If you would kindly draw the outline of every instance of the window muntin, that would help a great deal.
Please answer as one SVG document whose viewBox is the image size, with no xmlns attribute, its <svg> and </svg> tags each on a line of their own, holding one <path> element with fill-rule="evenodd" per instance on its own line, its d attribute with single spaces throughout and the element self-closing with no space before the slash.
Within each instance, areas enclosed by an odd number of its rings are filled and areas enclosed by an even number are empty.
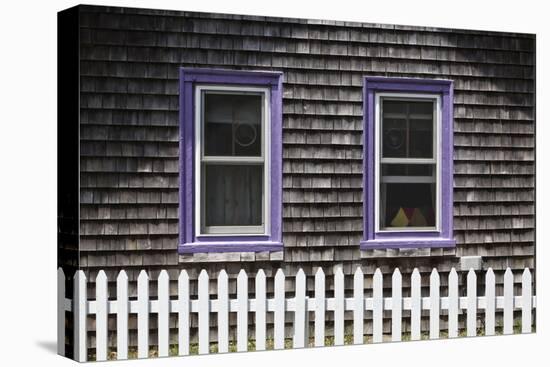
<svg viewBox="0 0 550 367">
<path fill-rule="evenodd" d="M 269 215 L 269 168 L 270 97 L 268 88 L 231 86 L 196 86 L 196 125 L 196 166 L 195 194 L 196 234 L 201 235 L 263 235 L 268 233 Z"/>
<path fill-rule="evenodd" d="M 439 127 L 441 123 L 440 100 L 439 95 L 396 93 L 377 93 L 375 99 L 375 227 L 377 232 L 424 231 L 438 231 L 440 212 L 440 183 L 438 179 L 440 167 Z"/>
</svg>

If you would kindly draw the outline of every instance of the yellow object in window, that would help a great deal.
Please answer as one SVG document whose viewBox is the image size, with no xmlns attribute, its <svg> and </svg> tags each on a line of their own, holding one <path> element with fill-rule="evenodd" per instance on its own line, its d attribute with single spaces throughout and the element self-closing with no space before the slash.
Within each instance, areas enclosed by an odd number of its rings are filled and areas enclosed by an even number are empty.
<svg viewBox="0 0 550 367">
<path fill-rule="evenodd" d="M 393 219 L 391 223 L 392 228 L 393 227 L 405 227 L 409 224 L 409 220 L 407 217 L 403 208 L 400 208 L 399 210 Z"/>
</svg>

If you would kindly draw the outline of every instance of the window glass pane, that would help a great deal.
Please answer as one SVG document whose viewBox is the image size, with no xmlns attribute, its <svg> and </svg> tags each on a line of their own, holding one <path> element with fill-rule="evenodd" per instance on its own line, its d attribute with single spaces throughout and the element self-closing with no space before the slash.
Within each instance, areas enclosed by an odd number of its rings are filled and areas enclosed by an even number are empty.
<svg viewBox="0 0 550 367">
<path fill-rule="evenodd" d="M 204 94 L 204 155 L 209 156 L 262 156 L 262 100 L 263 94 L 235 94 L 208 92 Z"/>
<path fill-rule="evenodd" d="M 382 99 L 382 109 L 383 113 L 381 122 L 382 126 L 382 153 L 383 157 L 394 158 L 433 158 L 433 140 L 434 136 L 433 107 L 434 102 L 430 101 L 402 100 L 386 100 Z"/>
<path fill-rule="evenodd" d="M 398 158 L 403 158 L 407 157 L 407 120 L 404 118 L 394 118 L 384 117 L 382 124 L 383 124 L 382 130 L 383 134 L 381 138 L 383 143 L 383 157 Z"/>
<path fill-rule="evenodd" d="M 383 99 L 383 107 L 384 115 L 389 117 L 393 116 L 394 117 L 398 117 L 405 118 L 407 113 L 407 110 L 406 101 L 396 100 L 389 100 Z"/>
<path fill-rule="evenodd" d="M 381 183 L 380 198 L 380 228 L 428 227 L 435 227 L 435 220 L 436 212 L 435 208 L 436 202 L 435 196 L 436 192 L 436 183 L 408 183 Z"/>
<path fill-rule="evenodd" d="M 205 207 L 204 226 L 262 226 L 263 194 L 263 165 L 236 165 L 204 164 L 204 179 L 203 202 Z"/>
</svg>

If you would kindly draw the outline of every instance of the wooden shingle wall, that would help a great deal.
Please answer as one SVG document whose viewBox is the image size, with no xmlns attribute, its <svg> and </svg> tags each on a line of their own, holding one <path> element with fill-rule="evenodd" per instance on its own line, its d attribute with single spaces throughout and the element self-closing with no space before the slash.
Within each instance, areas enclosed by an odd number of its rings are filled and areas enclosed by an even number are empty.
<svg viewBox="0 0 550 367">
<path fill-rule="evenodd" d="M 154 279 L 162 268 L 168 269 L 173 280 L 181 267 L 195 271 L 204 266 L 214 274 L 223 267 L 234 277 L 242 266 L 252 273 L 262 266 L 269 276 L 280 265 L 292 276 L 301 265 L 311 275 L 317 266 L 324 266 L 329 274 L 333 264 L 342 264 L 347 275 L 360 263 L 370 275 L 378 265 L 387 275 L 398 265 L 406 278 L 416 265 L 425 274 L 435 267 L 443 274 L 458 264 L 460 255 L 483 255 L 484 265 L 501 274 L 507 265 L 515 269 L 534 266 L 534 144 L 534 89 L 535 37 L 529 35 L 325 21 L 135 9 L 80 6 L 80 264 L 92 278 L 99 269 L 106 269 L 110 280 L 121 267 L 129 272 L 131 282 L 136 280 L 138 269 L 149 269 Z M 178 70 L 180 66 L 282 71 L 284 75 L 283 126 L 283 213 L 284 261 L 270 261 L 264 256 L 257 259 L 237 254 L 230 263 L 179 262 L 178 251 Z M 362 236 L 362 77 L 369 75 L 454 79 L 454 226 L 457 249 L 415 252 L 375 251 L 361 254 L 358 244 Z"/>
</svg>

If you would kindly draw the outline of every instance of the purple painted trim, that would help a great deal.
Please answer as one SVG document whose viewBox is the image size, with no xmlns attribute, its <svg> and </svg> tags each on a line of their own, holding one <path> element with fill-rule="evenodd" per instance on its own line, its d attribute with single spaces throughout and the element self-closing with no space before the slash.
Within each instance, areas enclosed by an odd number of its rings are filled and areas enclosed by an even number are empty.
<svg viewBox="0 0 550 367">
<path fill-rule="evenodd" d="M 363 208 L 364 228 L 364 235 L 360 245 L 360 249 L 379 248 L 411 248 L 434 247 L 452 247 L 456 245 L 453 236 L 453 109 L 453 84 L 452 80 L 378 77 L 365 77 L 363 91 L 363 108 L 365 112 L 363 118 L 364 135 L 363 148 L 363 167 L 364 171 L 363 182 L 363 190 L 364 204 Z M 420 232 L 409 231 L 405 232 L 376 232 L 374 226 L 374 196 L 375 168 L 374 126 L 375 118 L 374 113 L 375 95 L 379 92 L 428 93 L 441 95 L 442 112 L 441 133 L 441 206 L 441 216 L 440 231 Z"/>
<path fill-rule="evenodd" d="M 279 251 L 283 249 L 282 238 L 282 77 L 282 72 L 249 71 L 195 68 L 180 68 L 180 180 L 179 201 L 179 253 L 200 252 L 238 252 Z M 270 155 L 271 193 L 270 234 L 263 236 L 197 236 L 194 232 L 194 121 L 194 93 L 196 84 L 237 85 L 248 85 L 270 87 L 271 93 L 271 150 Z"/>
<path fill-rule="evenodd" d="M 180 244 L 177 251 L 181 254 L 198 253 L 209 253 L 232 252 L 266 252 L 283 251 L 283 244 L 279 242 L 259 242 L 255 241 L 247 242 L 239 242 L 235 243 L 226 241 L 224 242 L 212 242 L 190 243 Z"/>
</svg>

